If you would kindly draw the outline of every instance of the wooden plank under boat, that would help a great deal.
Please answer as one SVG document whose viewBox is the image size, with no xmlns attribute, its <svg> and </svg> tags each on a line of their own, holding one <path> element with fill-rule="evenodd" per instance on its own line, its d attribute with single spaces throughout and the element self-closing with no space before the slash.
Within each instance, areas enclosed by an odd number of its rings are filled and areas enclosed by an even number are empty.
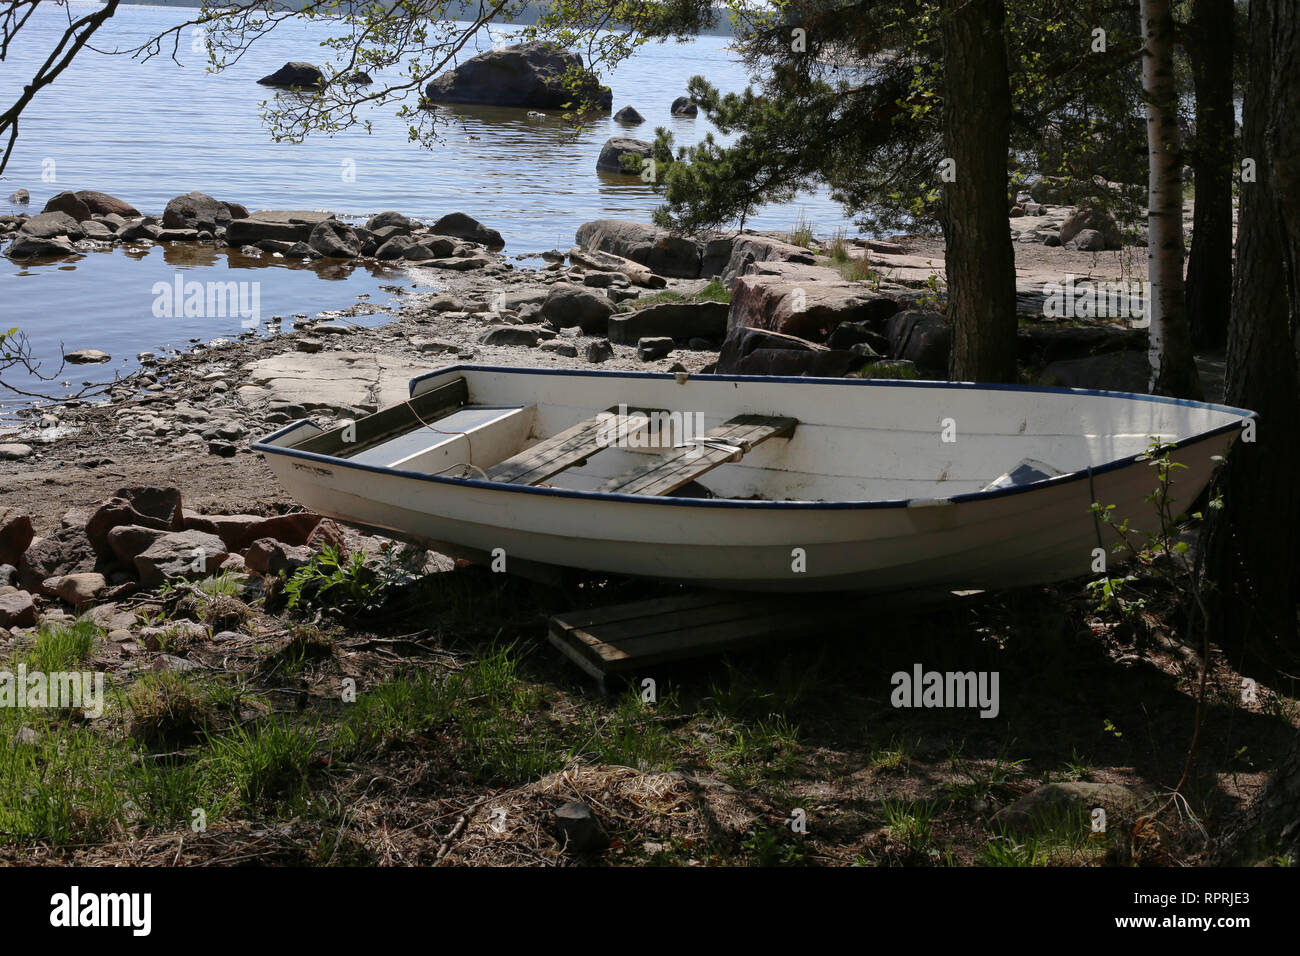
<svg viewBox="0 0 1300 956">
<path fill-rule="evenodd" d="M 308 508 L 333 518 L 472 559 L 502 552 L 509 561 L 678 580 L 705 587 L 776 591 L 987 589 L 1049 582 L 1090 573 L 1100 531 L 1089 510 L 1093 501 L 1111 505 L 1138 530 L 1154 528 L 1154 511 L 1146 499 L 1158 482 L 1144 457 L 1153 437 L 1175 446 L 1174 509 L 1190 506 L 1253 413 L 1224 406 L 1137 394 L 961 383 L 554 370 L 458 365 L 412 379 L 410 400 L 327 432 L 306 419 L 292 423 L 255 444 L 288 492 Z"/>
</svg>

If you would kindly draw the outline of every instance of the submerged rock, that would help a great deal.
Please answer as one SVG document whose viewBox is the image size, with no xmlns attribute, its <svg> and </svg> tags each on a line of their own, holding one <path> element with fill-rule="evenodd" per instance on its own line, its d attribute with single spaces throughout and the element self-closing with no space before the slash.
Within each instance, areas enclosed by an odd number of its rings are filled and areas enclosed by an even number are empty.
<svg viewBox="0 0 1300 956">
<path fill-rule="evenodd" d="M 645 119 L 636 109 L 629 105 L 624 107 L 614 114 L 613 119 L 616 121 L 626 125 L 638 125 L 644 123 Z"/>
<path fill-rule="evenodd" d="M 650 143 L 637 139 L 626 137 L 611 137 L 602 147 L 596 163 L 597 170 L 630 175 L 639 175 L 642 162 L 651 156 L 652 148 Z M 631 157 L 630 168 L 624 165 L 624 157 Z"/>
<path fill-rule="evenodd" d="M 320 69 L 313 64 L 301 60 L 287 63 L 278 70 L 258 80 L 259 84 L 273 87 L 291 89 L 305 89 L 318 87 L 324 84 L 324 77 Z"/>
</svg>

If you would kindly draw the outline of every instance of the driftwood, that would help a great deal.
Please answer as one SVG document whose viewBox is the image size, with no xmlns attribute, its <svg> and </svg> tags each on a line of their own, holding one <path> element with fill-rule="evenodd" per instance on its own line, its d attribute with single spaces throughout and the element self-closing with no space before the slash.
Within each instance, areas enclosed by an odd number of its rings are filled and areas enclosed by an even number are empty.
<svg viewBox="0 0 1300 956">
<path fill-rule="evenodd" d="M 586 250 L 579 246 L 574 246 L 569 253 L 569 258 L 574 264 L 598 271 L 623 273 L 634 284 L 650 288 L 663 288 L 666 284 L 666 279 L 655 274 L 647 267 L 628 259 L 609 253 L 592 250 Z"/>
</svg>

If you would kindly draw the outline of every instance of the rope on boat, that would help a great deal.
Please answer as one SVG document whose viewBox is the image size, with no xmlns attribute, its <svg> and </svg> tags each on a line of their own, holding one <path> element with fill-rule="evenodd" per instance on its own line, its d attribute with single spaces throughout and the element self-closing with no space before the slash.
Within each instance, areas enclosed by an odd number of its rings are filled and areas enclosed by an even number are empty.
<svg viewBox="0 0 1300 956">
<path fill-rule="evenodd" d="M 459 435 L 465 437 L 470 460 L 465 462 L 459 462 L 449 466 L 441 471 L 431 474 L 440 476 L 455 468 L 463 468 L 463 473 L 459 477 L 466 478 L 471 470 L 477 470 L 484 480 L 489 480 L 485 470 L 472 463 L 473 454 L 471 437 L 469 431 L 463 430 L 445 430 L 437 427 L 424 420 L 415 409 L 411 398 L 406 398 L 405 403 L 412 415 L 426 428 L 437 433 L 447 435 Z"/>
</svg>

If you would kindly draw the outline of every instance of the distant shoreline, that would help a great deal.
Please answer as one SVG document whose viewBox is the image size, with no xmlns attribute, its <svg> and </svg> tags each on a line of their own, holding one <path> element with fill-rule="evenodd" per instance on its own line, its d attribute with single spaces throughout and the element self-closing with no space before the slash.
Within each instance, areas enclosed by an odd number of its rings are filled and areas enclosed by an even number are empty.
<svg viewBox="0 0 1300 956">
<path fill-rule="evenodd" d="M 539 3 L 529 3 L 516 19 L 508 20 L 491 19 L 490 23 L 501 25 L 512 25 L 525 26 L 537 23 L 539 10 L 547 4 Z M 197 8 L 203 6 L 204 0 L 122 0 L 123 5 L 192 8 Z M 719 36 L 730 36 L 735 34 L 725 16 L 720 16 L 717 26 L 700 30 L 700 35 Z M 305 0 L 278 0 L 284 7 L 300 7 L 305 5 Z M 467 9 L 472 5 L 462 0 L 462 9 Z"/>
</svg>

